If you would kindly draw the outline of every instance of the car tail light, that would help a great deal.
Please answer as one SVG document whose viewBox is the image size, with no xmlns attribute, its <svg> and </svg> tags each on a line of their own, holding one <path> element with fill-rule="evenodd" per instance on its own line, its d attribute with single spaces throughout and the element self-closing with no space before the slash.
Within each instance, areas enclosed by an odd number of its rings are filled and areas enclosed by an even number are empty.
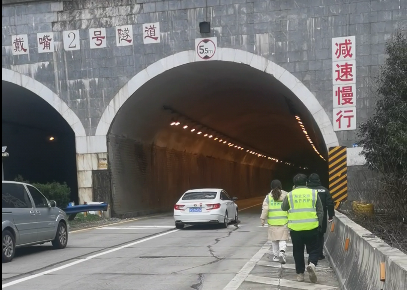
<svg viewBox="0 0 407 290">
<path fill-rule="evenodd" d="M 185 205 L 180 205 L 176 204 L 174 207 L 175 210 L 183 210 L 183 207 L 185 207 Z"/>
<path fill-rule="evenodd" d="M 207 210 L 219 209 L 221 206 L 221 204 L 219 203 L 215 204 L 207 204 Z"/>
</svg>

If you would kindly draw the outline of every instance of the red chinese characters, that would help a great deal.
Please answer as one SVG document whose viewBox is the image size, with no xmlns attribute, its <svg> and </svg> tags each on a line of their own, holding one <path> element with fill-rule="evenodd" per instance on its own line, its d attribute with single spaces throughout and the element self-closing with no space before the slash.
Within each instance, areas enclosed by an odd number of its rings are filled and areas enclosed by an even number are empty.
<svg viewBox="0 0 407 290">
<path fill-rule="evenodd" d="M 13 55 L 17 55 L 28 54 L 29 52 L 28 42 L 28 38 L 27 35 L 13 35 L 12 38 L 12 53 Z"/>
<path fill-rule="evenodd" d="M 144 33 L 145 31 L 145 35 L 144 38 L 149 38 L 155 40 L 159 39 L 158 38 L 156 35 L 156 28 L 153 23 L 153 25 L 148 26 L 147 28 L 146 26 Z"/>
<path fill-rule="evenodd" d="M 104 28 L 99 28 L 97 29 L 91 29 L 89 30 L 90 42 L 90 48 L 93 49 L 98 48 L 102 48 L 106 47 L 106 29 Z"/>
<path fill-rule="evenodd" d="M 355 130 L 356 128 L 356 108 L 352 107 L 348 108 L 340 109 L 334 109 L 334 118 L 335 122 L 334 123 L 334 127 L 335 131 L 346 130 Z"/>
<path fill-rule="evenodd" d="M 333 61 L 350 60 L 354 60 L 356 55 L 355 50 L 355 36 L 349 36 L 347 37 L 341 37 L 333 38 L 332 41 L 332 57 Z"/>
<path fill-rule="evenodd" d="M 347 37 L 332 38 L 332 68 L 333 90 L 333 122 L 335 131 L 350 130 L 356 130 L 356 65 L 355 40 L 355 36 L 349 36 Z"/>
<path fill-rule="evenodd" d="M 49 35 L 44 35 L 44 37 L 40 38 L 39 39 L 39 44 L 42 45 L 42 49 L 44 50 L 48 50 L 48 52 L 51 48 L 51 42 L 52 40 Z"/>
<path fill-rule="evenodd" d="M 38 48 L 38 52 L 41 53 L 54 52 L 54 37 L 52 32 L 48 33 L 39 33 L 37 34 L 37 38 L 38 44 L 37 42 Z"/>
<path fill-rule="evenodd" d="M 346 62 L 342 63 L 337 63 L 336 65 L 335 76 L 336 74 L 335 81 L 344 82 L 353 82 L 354 80 L 354 67 L 355 69 L 354 63 Z"/>
<path fill-rule="evenodd" d="M 353 51 L 352 53 L 353 44 L 351 39 L 346 38 L 344 41 L 345 42 L 336 42 L 335 44 L 336 48 L 335 55 L 337 59 L 342 58 L 347 59 L 352 59 L 353 57 Z"/>
<path fill-rule="evenodd" d="M 161 42 L 160 41 L 160 28 L 159 23 L 150 23 L 148 24 L 143 24 L 143 40 L 144 44 L 157 43 Z"/>
<path fill-rule="evenodd" d="M 127 26 L 116 27 L 116 42 L 117 46 L 125 46 L 132 45 L 133 43 L 133 30 L 131 25 L 127 25 Z"/>
<path fill-rule="evenodd" d="M 355 84 L 351 84 L 347 85 L 340 85 L 334 86 L 334 94 L 333 98 L 334 102 L 334 107 L 341 107 L 354 106 L 356 105 L 355 100 L 356 92 L 356 88 Z"/>
</svg>

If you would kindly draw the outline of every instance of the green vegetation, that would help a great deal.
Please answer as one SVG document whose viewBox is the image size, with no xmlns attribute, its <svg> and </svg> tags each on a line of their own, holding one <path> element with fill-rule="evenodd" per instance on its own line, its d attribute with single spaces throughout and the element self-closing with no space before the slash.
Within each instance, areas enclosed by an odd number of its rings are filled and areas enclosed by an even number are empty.
<svg viewBox="0 0 407 290">
<path fill-rule="evenodd" d="M 365 123 L 361 124 L 360 129 L 361 144 L 363 147 L 363 153 L 366 158 L 368 167 L 379 175 L 379 179 L 382 186 L 378 193 L 387 203 L 387 210 L 399 218 L 405 218 L 407 211 L 407 96 L 407 40 L 406 31 L 398 31 L 394 35 L 387 43 L 386 50 L 388 57 L 385 64 L 381 67 L 380 74 L 377 81 L 377 101 L 374 114 Z M 381 208 L 385 205 L 381 203 Z"/>
<path fill-rule="evenodd" d="M 23 178 L 20 174 L 15 179 L 15 181 L 19 182 L 23 182 L 31 184 L 37 188 L 48 200 L 52 200 L 56 201 L 58 207 L 62 209 L 65 209 L 69 203 L 71 191 L 70 189 L 64 181 L 64 183 L 52 182 L 44 184 L 40 183 L 31 183 Z"/>
</svg>

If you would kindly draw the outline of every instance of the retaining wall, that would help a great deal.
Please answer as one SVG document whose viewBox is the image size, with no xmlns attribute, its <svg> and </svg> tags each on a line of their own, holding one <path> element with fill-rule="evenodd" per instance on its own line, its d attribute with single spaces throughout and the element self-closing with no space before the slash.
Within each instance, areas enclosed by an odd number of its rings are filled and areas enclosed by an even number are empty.
<svg viewBox="0 0 407 290">
<path fill-rule="evenodd" d="M 357 224 L 341 213 L 336 212 L 333 229 L 329 224 L 326 236 L 325 250 L 336 273 L 341 284 L 341 289 L 346 290 L 403 290 L 407 289 L 407 255 L 397 249 L 393 248 L 364 228 Z M 381 263 L 385 264 L 385 279 L 381 281 Z M 347 239 L 349 239 L 348 250 L 345 249 Z"/>
</svg>

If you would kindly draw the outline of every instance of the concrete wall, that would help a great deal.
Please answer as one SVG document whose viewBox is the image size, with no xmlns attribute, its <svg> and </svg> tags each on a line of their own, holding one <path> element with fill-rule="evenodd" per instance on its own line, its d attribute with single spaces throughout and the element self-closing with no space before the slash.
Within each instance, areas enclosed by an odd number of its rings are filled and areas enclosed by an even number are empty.
<svg viewBox="0 0 407 290">
<path fill-rule="evenodd" d="M 181 194 L 189 189 L 206 187 L 210 186 L 218 188 L 224 188 L 231 196 L 235 196 L 241 199 L 246 199 L 259 196 L 265 196 L 270 190 L 271 178 L 277 174 L 285 186 L 289 183 L 283 176 L 289 177 L 293 176 L 293 172 L 285 171 L 280 169 L 276 172 L 270 168 L 257 165 L 241 164 L 228 160 L 155 146 L 147 144 L 142 144 L 127 138 L 121 138 L 114 136 L 109 136 L 109 149 L 110 169 L 112 173 L 112 198 L 113 216 L 128 217 L 171 210 L 173 206 L 178 200 Z"/>
<path fill-rule="evenodd" d="M 329 225 L 326 236 L 325 250 L 328 254 L 331 262 L 341 284 L 341 289 L 346 290 L 398 290 L 407 289 L 407 255 L 396 249 L 391 247 L 383 241 L 375 236 L 370 232 L 352 221 L 343 214 L 337 212 L 334 221 L 334 230 L 332 233 Z M 380 264 L 385 262 L 385 280 L 381 282 L 380 275 Z M 349 247 L 347 251 L 345 249 L 346 238 L 349 238 Z"/>
</svg>

